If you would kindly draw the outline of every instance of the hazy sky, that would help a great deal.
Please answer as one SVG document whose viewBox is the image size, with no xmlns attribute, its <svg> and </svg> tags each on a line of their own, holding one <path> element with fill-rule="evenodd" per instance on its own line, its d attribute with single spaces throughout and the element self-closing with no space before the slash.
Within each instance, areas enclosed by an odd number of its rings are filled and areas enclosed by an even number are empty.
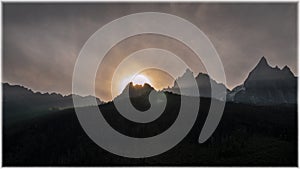
<svg viewBox="0 0 300 169">
<path fill-rule="evenodd" d="M 173 3 L 128 3 L 68 4 L 40 4 L 4 3 L 3 28 L 3 81 L 26 86 L 36 91 L 58 92 L 64 94 L 71 94 L 72 75 L 75 62 L 80 50 L 86 41 L 94 32 L 107 23 L 122 16 L 139 12 L 163 12 L 173 14 L 188 20 L 200 28 L 211 40 L 219 54 L 223 63 L 227 79 L 226 86 L 231 89 L 244 81 L 248 74 L 262 56 L 266 57 L 271 66 L 277 65 L 281 68 L 288 65 L 296 76 L 297 74 L 297 3 L 266 4 L 260 3 L 243 4 L 231 3 L 181 3 L 177 4 Z M 122 44 L 118 44 L 107 59 L 105 76 L 96 79 L 97 89 L 97 95 L 104 100 L 110 99 L 111 76 L 117 63 L 128 53 L 143 47 L 157 46 L 172 50 L 182 56 L 189 53 L 184 47 L 171 39 L 152 36 L 136 37 Z M 152 74 L 157 79 L 164 79 L 165 75 L 161 75 L 156 69 Z M 198 63 L 197 71 L 206 71 Z M 170 80 L 166 80 L 164 84 L 168 85 Z M 129 44 L 136 44 L 131 49 Z M 178 71 L 183 73 L 183 67 Z"/>
</svg>

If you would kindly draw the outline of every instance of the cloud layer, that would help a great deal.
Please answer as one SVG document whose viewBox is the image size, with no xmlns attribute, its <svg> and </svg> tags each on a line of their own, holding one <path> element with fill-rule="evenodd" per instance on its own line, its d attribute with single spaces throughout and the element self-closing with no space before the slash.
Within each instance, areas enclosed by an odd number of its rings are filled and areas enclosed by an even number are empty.
<svg viewBox="0 0 300 169">
<path fill-rule="evenodd" d="M 84 43 L 94 32 L 107 23 L 122 16 L 139 12 L 163 12 L 173 14 L 188 20 L 197 26 L 209 37 L 216 48 L 224 65 L 227 81 L 226 86 L 232 88 L 244 81 L 250 70 L 254 67 L 261 57 L 265 56 L 271 65 L 282 67 L 288 65 L 294 74 L 298 75 L 297 70 L 297 3 L 271 3 L 267 4 L 261 3 L 191 3 L 116 3 L 76 4 L 72 3 L 64 4 L 29 3 L 25 4 L 19 3 L 5 3 L 3 7 L 4 12 L 3 19 L 3 80 L 7 82 L 21 84 L 38 91 L 57 92 L 64 94 L 71 93 L 72 74 L 77 56 Z"/>
</svg>

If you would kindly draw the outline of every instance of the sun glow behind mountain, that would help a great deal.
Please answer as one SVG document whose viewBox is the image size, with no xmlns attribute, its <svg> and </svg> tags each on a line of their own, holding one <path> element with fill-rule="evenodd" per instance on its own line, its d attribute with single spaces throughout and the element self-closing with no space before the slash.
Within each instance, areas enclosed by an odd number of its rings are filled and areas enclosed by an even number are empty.
<svg viewBox="0 0 300 169">
<path fill-rule="evenodd" d="M 147 83 L 147 84 L 152 85 L 150 78 L 145 75 L 140 74 L 136 74 L 138 75 L 131 76 L 123 79 L 120 86 L 119 87 L 119 93 L 121 93 L 124 89 L 126 86 L 127 85 L 131 82 L 134 84 L 132 85 L 143 85 Z"/>
<path fill-rule="evenodd" d="M 131 82 L 135 85 L 142 85 L 146 83 L 153 87 L 156 90 L 161 90 L 168 87 L 173 85 L 175 79 L 167 73 L 161 70 L 154 68 L 147 69 L 139 72 L 138 72 L 127 67 L 123 69 L 118 71 L 115 75 L 112 80 L 111 87 L 111 94 L 112 98 L 114 98 L 119 95 L 120 95 L 127 85 Z M 183 74 L 184 70 L 183 69 L 183 73 L 179 73 L 179 76 Z"/>
<path fill-rule="evenodd" d="M 147 83 L 151 85 L 151 82 L 150 81 L 146 76 L 142 75 L 140 75 L 140 74 L 136 76 L 132 79 L 133 85 L 145 85 L 143 84 Z"/>
</svg>

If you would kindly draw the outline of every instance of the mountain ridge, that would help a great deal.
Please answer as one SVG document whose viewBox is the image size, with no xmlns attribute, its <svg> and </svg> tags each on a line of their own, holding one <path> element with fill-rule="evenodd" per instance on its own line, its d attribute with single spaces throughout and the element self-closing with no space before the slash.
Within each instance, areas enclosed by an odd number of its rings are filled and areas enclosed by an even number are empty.
<svg viewBox="0 0 300 169">
<path fill-rule="evenodd" d="M 77 97 L 83 101 L 89 100 L 92 96 L 87 96 L 83 97 L 78 95 L 73 95 L 75 94 L 65 96 L 55 93 L 47 93 L 35 92 L 32 90 L 23 86 L 17 85 L 11 85 L 8 83 L 2 83 L 3 91 L 3 112 L 9 112 L 4 114 L 4 123 L 11 124 L 20 121 L 36 117 L 45 114 L 59 110 L 73 107 L 73 96 Z M 103 103 L 100 99 L 96 98 L 99 105 Z"/>
<path fill-rule="evenodd" d="M 265 57 L 263 56 L 256 65 L 249 73 L 243 84 L 236 87 L 229 93 L 229 100 L 231 101 L 250 104 L 269 104 L 292 103 L 297 103 L 297 78 L 291 71 L 288 66 L 284 66 L 281 70 L 278 66 L 272 67 L 269 65 Z"/>
<path fill-rule="evenodd" d="M 263 56 L 256 65 L 249 73 L 243 84 L 237 86 L 230 90 L 222 83 L 218 83 L 207 74 L 200 72 L 196 77 L 191 70 L 187 69 L 184 74 L 176 79 L 178 81 L 182 81 L 186 88 L 189 88 L 190 86 L 184 82 L 185 76 L 193 76 L 196 80 L 201 97 L 211 98 L 211 83 L 217 91 L 225 91 L 226 98 L 217 95 L 214 99 L 226 101 L 239 102 L 249 104 L 260 104 L 255 99 L 261 100 L 261 98 L 266 97 L 265 101 L 261 102 L 263 104 L 286 103 L 296 103 L 296 96 L 291 93 L 296 93 L 296 89 L 297 77 L 293 74 L 288 66 L 284 66 L 281 70 L 278 66 L 272 67 L 269 65 L 267 59 Z M 35 92 L 31 89 L 21 85 L 12 85 L 8 83 L 2 83 L 3 86 L 10 86 L 14 88 L 20 88 L 25 91 L 30 92 L 37 95 L 52 96 L 56 96 L 60 98 L 69 98 L 73 96 L 86 97 L 93 97 L 95 96 L 80 96 L 75 94 L 63 95 L 59 93 L 51 92 L 53 93 L 45 92 L 47 93 Z M 159 92 L 153 88 L 150 84 L 138 85 L 134 85 L 131 81 L 124 89 L 121 94 L 116 97 L 112 100 L 113 102 L 116 98 L 120 98 L 124 92 L 130 88 L 135 89 L 144 89 L 145 86 L 149 90 Z M 266 93 L 267 97 L 263 95 L 257 97 L 257 94 L 249 93 L 253 88 L 257 88 L 264 89 L 270 87 L 275 90 L 270 91 Z M 176 94 L 180 94 L 180 90 L 177 83 L 175 81 L 172 87 L 164 88 L 161 92 L 170 92 Z M 271 98 L 269 93 L 276 93 L 276 89 L 280 91 L 277 95 L 272 97 L 282 97 L 279 100 L 270 102 L 266 101 Z M 131 96 L 133 97 L 141 91 L 137 90 L 136 91 L 132 90 L 135 92 L 131 92 Z M 286 92 L 292 96 L 284 96 Z M 99 103 L 104 103 L 95 97 Z M 247 98 L 247 94 L 249 95 L 253 99 Z M 194 95 L 191 90 L 190 97 Z M 279 82 L 281 81 L 287 81 L 285 82 Z M 287 90 L 291 89 L 291 91 Z"/>
<path fill-rule="evenodd" d="M 184 81 L 185 77 L 190 76 L 192 76 L 195 78 L 196 84 L 197 82 L 200 97 L 212 98 L 211 97 L 211 87 L 213 86 L 216 91 L 217 95 L 212 97 L 215 99 L 219 99 L 217 100 L 225 101 L 227 93 L 229 92 L 229 89 L 222 83 L 218 83 L 207 74 L 203 73 L 200 72 L 197 76 L 194 77 L 193 74 L 193 73 L 190 69 L 186 69 L 185 73 L 177 78 L 172 87 L 165 88 L 163 91 L 166 91 L 171 92 L 176 94 L 180 94 L 180 89 L 177 83 L 179 80 L 182 85 L 183 83 L 183 88 L 187 89 L 191 87 L 192 84 L 188 84 L 188 83 Z M 189 96 L 193 96 L 195 95 L 193 91 L 194 90 L 185 90 L 188 92 L 186 92 Z M 225 90 L 225 94 L 220 92 L 224 92 Z"/>
</svg>

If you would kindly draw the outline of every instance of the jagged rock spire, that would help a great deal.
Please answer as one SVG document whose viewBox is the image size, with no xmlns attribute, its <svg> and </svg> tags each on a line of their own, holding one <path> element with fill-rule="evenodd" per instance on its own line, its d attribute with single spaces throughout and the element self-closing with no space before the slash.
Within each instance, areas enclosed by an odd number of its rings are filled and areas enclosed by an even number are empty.
<svg viewBox="0 0 300 169">
<path fill-rule="evenodd" d="M 268 64 L 268 63 L 265 57 L 263 56 L 260 60 L 256 67 L 265 66 L 269 65 Z"/>
</svg>

